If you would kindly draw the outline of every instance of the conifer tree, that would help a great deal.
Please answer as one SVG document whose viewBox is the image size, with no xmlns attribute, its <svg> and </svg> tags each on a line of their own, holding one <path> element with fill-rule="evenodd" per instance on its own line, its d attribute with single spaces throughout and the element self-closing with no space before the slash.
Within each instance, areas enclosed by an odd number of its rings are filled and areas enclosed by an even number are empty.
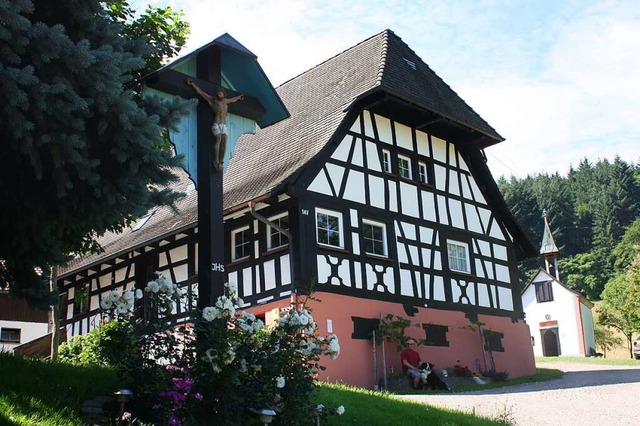
<svg viewBox="0 0 640 426">
<path fill-rule="evenodd" d="M 158 58 L 150 49 L 155 44 L 142 37 L 126 38 L 128 2 L 121 0 L 101 1 L 93 0 L 6 0 L 0 2 L 0 201 L 0 257 L 3 263 L 1 281 L 9 282 L 11 291 L 48 304 L 49 291 L 46 280 L 49 266 L 66 261 L 67 255 L 95 248 L 95 237 L 107 231 L 119 231 L 154 205 L 172 203 L 178 195 L 165 187 L 176 178 L 171 169 L 181 165 L 181 159 L 175 156 L 163 137 L 163 128 L 171 126 L 184 110 L 186 103 L 165 104 L 156 99 L 144 100 L 134 92 L 135 80 L 145 69 L 145 58 Z M 185 24 L 177 25 L 172 14 L 168 24 L 183 37 L 189 29 Z M 171 40 L 170 53 L 184 44 L 184 40 L 169 36 Z"/>
</svg>

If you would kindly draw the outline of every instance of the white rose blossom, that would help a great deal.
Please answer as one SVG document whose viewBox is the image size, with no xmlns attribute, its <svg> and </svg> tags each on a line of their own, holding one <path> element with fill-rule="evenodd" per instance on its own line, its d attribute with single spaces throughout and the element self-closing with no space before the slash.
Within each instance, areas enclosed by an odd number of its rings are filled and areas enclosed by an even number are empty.
<svg viewBox="0 0 640 426">
<path fill-rule="evenodd" d="M 337 406 L 336 413 L 337 415 L 341 415 L 344 414 L 345 410 L 344 406 L 339 406 L 338 408 Z"/>
<path fill-rule="evenodd" d="M 135 298 L 138 299 L 138 300 L 143 298 L 143 293 L 141 289 L 136 289 L 135 292 Z"/>
<path fill-rule="evenodd" d="M 285 379 L 283 376 L 280 376 L 276 377 L 276 387 L 279 388 L 283 388 L 285 385 Z"/>
<path fill-rule="evenodd" d="M 160 288 L 157 282 L 155 281 L 150 281 L 147 285 L 145 290 L 153 293 L 158 293 L 158 292 Z"/>
<path fill-rule="evenodd" d="M 106 297 L 102 299 L 101 304 L 101 308 L 105 310 L 108 310 L 112 308 L 113 307 L 113 303 L 110 297 Z"/>
<path fill-rule="evenodd" d="M 338 341 L 338 337 L 334 334 L 332 334 L 328 336 L 328 347 L 329 355 L 332 360 L 334 360 L 339 356 L 340 352 L 340 346 Z"/>
<path fill-rule="evenodd" d="M 128 304 L 123 300 L 121 300 L 116 303 L 116 310 L 118 314 L 123 314 L 127 312 L 129 308 Z"/>
<path fill-rule="evenodd" d="M 220 315 L 219 310 L 215 307 L 205 307 L 203 310 L 202 315 L 205 320 L 209 322 L 210 322 L 220 317 Z"/>
<path fill-rule="evenodd" d="M 115 303 L 120 299 L 121 295 L 121 293 L 117 290 L 111 290 L 109 294 L 109 297 L 113 303 Z"/>
<path fill-rule="evenodd" d="M 248 371 L 247 366 L 247 362 L 244 358 L 240 360 L 240 366 L 239 370 L 241 373 L 245 373 Z"/>
</svg>

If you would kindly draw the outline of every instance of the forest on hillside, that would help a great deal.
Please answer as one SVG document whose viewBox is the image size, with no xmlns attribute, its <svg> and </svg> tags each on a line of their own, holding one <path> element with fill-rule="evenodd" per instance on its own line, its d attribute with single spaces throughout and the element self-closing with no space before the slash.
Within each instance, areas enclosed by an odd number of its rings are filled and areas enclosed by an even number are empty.
<svg viewBox="0 0 640 426">
<path fill-rule="evenodd" d="M 566 176 L 558 174 L 540 174 L 523 178 L 498 179 L 498 185 L 509 207 L 533 243 L 539 248 L 544 228 L 543 211 L 547 211 L 550 228 L 560 252 L 559 264 L 560 280 L 569 287 L 581 292 L 591 300 L 600 300 L 606 284 L 627 270 L 638 253 L 640 242 L 640 163 L 631 163 L 617 157 L 612 162 L 605 159 L 592 163 L 584 158 L 576 168 L 571 167 Z M 538 257 L 523 262 L 519 267 L 520 280 L 524 285 L 532 278 L 535 271 L 543 265 L 542 258 Z"/>
</svg>

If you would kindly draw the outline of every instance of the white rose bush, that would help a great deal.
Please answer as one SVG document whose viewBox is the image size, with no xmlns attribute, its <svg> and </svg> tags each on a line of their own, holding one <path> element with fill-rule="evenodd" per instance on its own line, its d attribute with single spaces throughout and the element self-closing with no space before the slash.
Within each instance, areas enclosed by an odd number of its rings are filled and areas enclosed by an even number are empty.
<svg viewBox="0 0 640 426">
<path fill-rule="evenodd" d="M 136 397 L 131 408 L 139 419 L 156 424 L 188 425 L 211 424 L 229 425 L 250 424 L 256 420 L 255 410 L 272 409 L 278 412 L 274 423 L 284 425 L 307 424 L 317 408 L 311 399 L 317 373 L 325 368 L 319 364 L 322 359 L 335 359 L 340 353 L 338 337 L 333 334 L 323 337 L 317 335 L 317 325 L 310 312 L 303 304 L 283 310 L 277 323 L 268 327 L 253 314 L 239 309 L 245 303 L 226 285 L 225 292 L 214 304 L 197 313 L 190 324 L 172 328 L 167 319 L 174 311 L 177 304 L 184 303 L 181 289 L 158 272 L 154 278 L 141 290 L 110 293 L 102 299 L 102 309 L 127 326 L 118 328 L 135 342 L 126 350 L 119 347 L 122 357 L 115 363 L 126 385 L 134 390 Z M 152 313 L 134 315 L 135 309 L 143 306 Z"/>
<path fill-rule="evenodd" d="M 325 368 L 320 365 L 321 356 L 326 355 L 334 360 L 339 354 L 338 338 L 334 334 L 324 338 L 316 335 L 317 325 L 308 309 L 302 306 L 284 311 L 276 325 L 268 327 L 253 314 L 239 310 L 244 302 L 227 286 L 224 293 L 213 306 L 204 308 L 196 325 L 197 339 L 192 340 L 194 358 L 191 362 L 195 367 L 191 370 L 197 383 L 201 386 L 198 391 L 205 396 L 199 409 L 199 420 L 205 421 L 213 416 L 217 419 L 227 419 L 229 424 L 246 424 L 256 417 L 252 411 L 269 408 L 278 412 L 275 420 L 279 424 L 297 425 L 306 423 L 315 410 L 311 395 L 316 386 L 315 377 L 318 371 Z"/>
<path fill-rule="evenodd" d="M 117 290 L 113 290 L 108 293 L 108 295 L 103 298 L 100 304 L 101 308 L 105 314 L 114 317 L 130 315 L 134 308 L 135 300 L 143 299 L 142 290 L 138 289 L 136 290 L 130 290 L 122 292 Z"/>
</svg>

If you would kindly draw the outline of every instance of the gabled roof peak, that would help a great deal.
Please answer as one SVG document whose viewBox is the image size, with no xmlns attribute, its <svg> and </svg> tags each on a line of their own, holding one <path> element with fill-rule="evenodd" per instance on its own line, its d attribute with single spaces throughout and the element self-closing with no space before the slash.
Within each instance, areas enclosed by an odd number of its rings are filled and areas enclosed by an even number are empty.
<svg viewBox="0 0 640 426">
<path fill-rule="evenodd" d="M 323 67 L 327 64 L 351 51 L 358 49 L 363 45 L 375 39 L 382 38 L 384 47 L 381 51 L 386 52 L 387 40 L 389 34 L 396 35 L 390 29 L 386 29 L 365 39 L 354 45 L 349 47 L 344 50 L 306 70 L 279 85 L 276 89 L 278 89 L 298 79 L 306 74 Z M 381 76 L 384 69 L 384 58 L 385 54 L 384 53 L 380 59 L 380 70 L 379 75 Z"/>
</svg>

